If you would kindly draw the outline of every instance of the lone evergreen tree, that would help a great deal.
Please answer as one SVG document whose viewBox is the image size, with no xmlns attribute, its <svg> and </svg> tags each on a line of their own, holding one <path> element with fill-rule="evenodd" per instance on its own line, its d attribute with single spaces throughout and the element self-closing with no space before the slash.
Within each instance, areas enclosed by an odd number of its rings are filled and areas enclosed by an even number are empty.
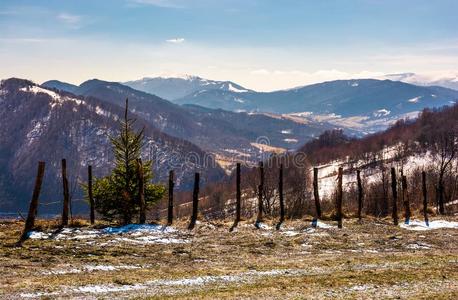
<svg viewBox="0 0 458 300">
<path fill-rule="evenodd" d="M 141 156 L 141 151 L 143 147 L 144 131 L 143 129 L 136 133 L 133 129 L 135 119 L 128 119 L 128 100 L 126 99 L 125 113 L 124 118 L 121 122 L 120 132 L 118 136 L 114 137 L 110 137 L 113 146 L 115 161 L 115 166 L 110 175 L 102 178 L 95 179 L 93 186 L 93 196 L 95 203 L 95 208 L 100 215 L 107 221 L 118 220 L 124 224 L 130 224 L 132 220 L 140 211 L 140 198 L 138 170 L 138 160 Z M 144 198 L 147 206 L 161 199 L 165 191 L 165 187 L 161 185 L 157 185 L 150 183 L 153 177 L 151 161 L 145 161 L 142 165 L 143 170 L 144 190 Z"/>
</svg>

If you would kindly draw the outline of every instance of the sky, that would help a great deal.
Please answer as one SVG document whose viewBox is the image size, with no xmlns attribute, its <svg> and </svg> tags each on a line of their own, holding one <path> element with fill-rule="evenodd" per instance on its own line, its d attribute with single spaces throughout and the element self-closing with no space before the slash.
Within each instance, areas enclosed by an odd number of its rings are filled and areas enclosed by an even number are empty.
<svg viewBox="0 0 458 300">
<path fill-rule="evenodd" d="M 377 78 L 385 74 L 411 72 L 433 79 L 458 75 L 458 1 L 454 0 L 246 0 L 22 0 L 0 0 L 0 78 L 21 77 L 40 83 L 47 80 L 56 79 L 76 84 L 92 78 L 113 81 L 126 81 L 147 77 L 189 74 L 217 80 L 230 80 L 254 90 L 267 91 L 282 89 L 335 79 L 362 78 Z"/>
</svg>

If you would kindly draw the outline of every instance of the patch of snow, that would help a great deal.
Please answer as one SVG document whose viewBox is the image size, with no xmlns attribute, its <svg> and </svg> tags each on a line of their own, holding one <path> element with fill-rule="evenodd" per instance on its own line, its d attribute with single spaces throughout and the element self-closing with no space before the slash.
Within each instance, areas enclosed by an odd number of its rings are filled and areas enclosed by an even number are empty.
<svg viewBox="0 0 458 300">
<path fill-rule="evenodd" d="M 449 221 L 443 220 L 437 220 L 429 221 L 429 225 L 428 227 L 424 221 L 418 221 L 414 220 L 409 222 L 411 223 L 407 224 L 401 224 L 400 227 L 404 229 L 417 231 L 421 231 L 446 228 L 458 229 L 458 222 Z"/>
<path fill-rule="evenodd" d="M 445 206 L 458 205 L 458 199 L 456 199 L 456 200 L 445 203 Z"/>
<path fill-rule="evenodd" d="M 297 231 L 291 230 L 288 230 L 280 232 L 285 235 L 290 237 L 300 235 L 301 233 Z"/>
<path fill-rule="evenodd" d="M 384 109 L 380 109 L 376 111 L 373 114 L 374 117 L 383 117 L 388 116 L 391 112 L 390 110 Z"/>
<path fill-rule="evenodd" d="M 297 139 L 289 138 L 285 139 L 282 140 L 285 141 L 287 143 L 296 143 L 299 141 Z"/>
<path fill-rule="evenodd" d="M 239 89 L 236 87 L 235 87 L 230 83 L 229 82 L 228 89 L 228 90 L 232 92 L 241 93 L 248 92 L 248 90 L 243 89 Z"/>
<path fill-rule="evenodd" d="M 270 226 L 266 224 L 261 222 L 262 223 L 259 223 L 257 224 L 260 230 L 261 229 L 266 230 L 270 230 L 273 228 L 271 227 Z"/>
<path fill-rule="evenodd" d="M 431 249 L 431 245 L 424 243 L 417 243 L 419 242 L 411 244 L 410 244 L 406 246 L 406 248 L 414 250 L 429 249 Z"/>
<path fill-rule="evenodd" d="M 35 85 L 31 86 L 29 86 L 21 88 L 18 90 L 25 92 L 37 94 L 39 93 L 43 93 L 48 95 L 55 100 L 59 100 L 61 97 L 60 95 L 55 92 Z"/>
<path fill-rule="evenodd" d="M 292 130 L 290 129 L 284 129 L 286 130 L 281 130 L 281 133 L 284 134 L 291 134 L 292 132 Z"/>
<path fill-rule="evenodd" d="M 41 273 L 41 274 L 46 275 L 56 275 L 73 274 L 86 272 L 103 271 L 116 271 L 123 270 L 138 269 L 142 268 L 142 267 L 134 265 L 121 265 L 117 266 L 109 265 L 85 265 L 80 268 L 61 269 L 46 271 Z"/>
<path fill-rule="evenodd" d="M 212 284 L 246 283 L 248 283 L 266 277 L 289 276 L 295 276 L 307 274 L 315 274 L 316 272 L 297 269 L 272 269 L 274 270 L 260 271 L 254 270 L 232 275 L 199 276 L 195 277 L 176 279 L 158 279 L 136 284 L 128 285 L 102 284 L 94 285 L 87 285 L 75 287 L 63 286 L 63 290 L 67 293 L 75 294 L 103 294 L 120 292 L 124 292 L 148 289 L 155 292 L 158 288 L 171 287 L 187 287 L 202 286 Z M 32 298 L 58 295 L 60 292 L 40 292 L 38 293 L 23 293 L 19 296 L 26 298 Z"/>
<path fill-rule="evenodd" d="M 419 96 L 409 99 L 408 100 L 409 103 L 418 103 L 419 101 L 422 97 L 423 96 Z"/>
<path fill-rule="evenodd" d="M 56 232 L 37 232 L 33 231 L 29 232 L 29 237 L 33 239 L 44 239 L 67 240 L 92 240 L 100 238 L 112 238 L 106 243 L 118 243 L 125 242 L 135 244 L 167 244 L 188 243 L 188 240 L 179 237 L 179 232 L 175 229 L 171 227 L 165 227 L 160 225 L 138 224 L 131 224 L 119 227 L 109 227 L 99 230 L 93 230 L 70 228 L 64 228 L 63 230 Z M 94 241 L 87 241 L 88 244 L 94 243 Z"/>
</svg>

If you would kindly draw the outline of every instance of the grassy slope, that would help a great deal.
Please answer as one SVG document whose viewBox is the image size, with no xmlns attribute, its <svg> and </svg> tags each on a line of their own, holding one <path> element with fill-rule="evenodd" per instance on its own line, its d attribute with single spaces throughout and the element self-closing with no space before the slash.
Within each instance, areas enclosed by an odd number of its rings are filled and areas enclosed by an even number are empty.
<svg viewBox="0 0 458 300">
<path fill-rule="evenodd" d="M 56 292 L 57 296 L 50 293 L 49 298 L 61 297 L 108 298 L 120 297 L 146 299 L 169 298 L 268 298 L 374 298 L 399 296 L 403 298 L 456 298 L 458 294 L 458 248 L 458 229 L 445 229 L 430 231 L 407 231 L 390 225 L 389 220 L 365 219 L 361 225 L 354 220 L 345 220 L 343 230 L 333 229 L 321 229 L 311 232 L 301 232 L 294 236 L 268 230 L 257 231 L 248 222 L 243 222 L 237 232 L 228 233 L 231 221 L 199 224 L 193 233 L 187 233 L 185 221 L 179 222 L 176 227 L 182 229 L 182 237 L 191 241 L 187 244 L 145 245 L 141 246 L 123 243 L 101 245 L 108 237 L 98 239 L 96 243 L 74 240 L 28 240 L 21 249 L 9 246 L 18 237 L 23 224 L 18 222 L 4 222 L 0 224 L 0 298 L 18 298 L 21 293 Z M 247 276 L 245 281 L 234 283 L 215 281 L 204 285 L 186 286 L 181 285 L 153 287 L 125 292 L 92 294 L 75 292 L 73 288 L 96 284 L 111 284 L 116 287 L 128 286 L 157 279 L 171 279 L 194 278 L 198 276 L 241 275 L 247 272 L 276 270 L 290 269 L 290 273 L 273 276 Z M 112 271 L 97 271 L 72 274 L 45 274 L 52 270 L 66 270 L 80 267 L 84 265 L 137 265 L 143 268 Z M 310 222 L 292 221 L 285 224 L 288 229 L 300 231 Z M 44 228 L 54 225 L 50 221 L 39 223 Z M 425 246 L 430 249 L 411 249 L 412 245 Z"/>
</svg>

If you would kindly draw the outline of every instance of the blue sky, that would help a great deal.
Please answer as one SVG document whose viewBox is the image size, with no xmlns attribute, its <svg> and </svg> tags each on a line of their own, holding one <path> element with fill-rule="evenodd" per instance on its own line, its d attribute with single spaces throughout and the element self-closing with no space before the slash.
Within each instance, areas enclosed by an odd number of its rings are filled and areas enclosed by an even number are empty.
<svg viewBox="0 0 458 300">
<path fill-rule="evenodd" d="M 28 78 L 39 82 L 55 78 L 74 83 L 79 83 L 89 78 L 122 81 L 157 75 L 192 74 L 214 79 L 231 80 L 256 90 L 270 90 L 341 78 L 377 77 L 388 73 L 413 72 L 436 78 L 458 73 L 458 0 L 433 1 L 371 0 L 281 0 L 77 0 L 73 1 L 51 0 L 0 0 L 0 78 L 17 77 Z"/>
</svg>

